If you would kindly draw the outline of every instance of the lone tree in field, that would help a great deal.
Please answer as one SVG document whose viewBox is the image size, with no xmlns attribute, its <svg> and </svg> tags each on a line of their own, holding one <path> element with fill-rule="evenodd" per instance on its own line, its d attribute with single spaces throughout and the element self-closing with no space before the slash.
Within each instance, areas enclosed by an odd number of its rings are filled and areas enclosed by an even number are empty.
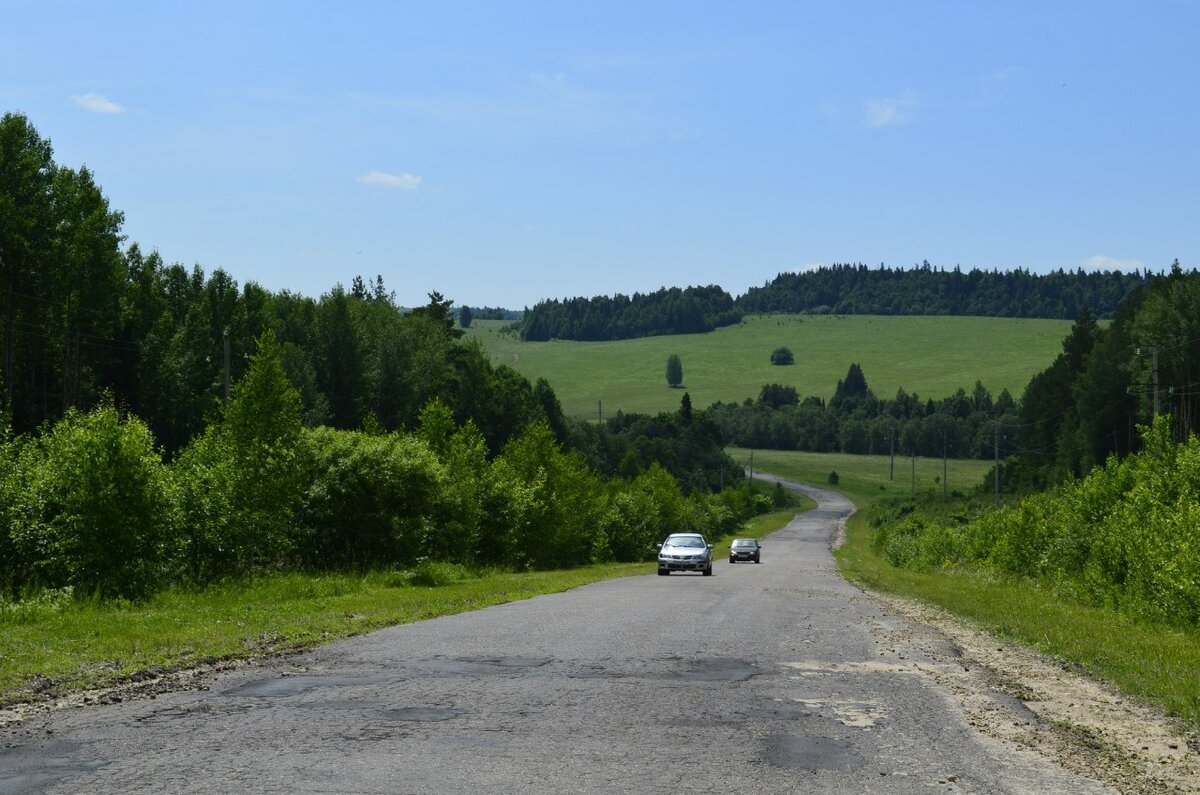
<svg viewBox="0 0 1200 795">
<path fill-rule="evenodd" d="M 473 320 L 473 313 L 469 306 L 465 305 L 461 307 L 459 314 L 459 322 L 462 328 L 466 329 L 470 327 Z"/>
<path fill-rule="evenodd" d="M 679 387 L 683 381 L 683 369 L 681 360 L 679 356 L 675 354 L 671 354 L 668 358 L 666 366 L 666 379 L 669 387 L 674 388 Z"/>
<path fill-rule="evenodd" d="M 794 356 L 788 347 L 779 347 L 773 351 L 770 357 L 771 364 L 776 365 L 794 365 Z"/>
</svg>

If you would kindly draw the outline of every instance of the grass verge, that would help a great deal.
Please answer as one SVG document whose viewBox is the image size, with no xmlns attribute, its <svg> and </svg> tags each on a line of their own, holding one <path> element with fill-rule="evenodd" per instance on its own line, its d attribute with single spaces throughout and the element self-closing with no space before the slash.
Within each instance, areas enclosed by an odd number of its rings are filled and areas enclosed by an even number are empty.
<svg viewBox="0 0 1200 795">
<path fill-rule="evenodd" d="M 595 565 L 571 570 L 519 573 L 495 572 L 473 575 L 464 571 L 435 577 L 436 587 L 417 585 L 411 572 L 378 572 L 366 574 L 272 575 L 246 583 L 233 583 L 198 591 L 167 591 L 144 603 L 87 603 L 69 599 L 12 605 L 0 615 L 0 705 L 28 698 L 30 681 L 41 691 L 57 693 L 115 684 L 134 672 L 157 669 L 174 670 L 221 659 L 248 658 L 304 649 L 387 626 L 407 623 L 562 591 L 599 580 L 650 573 L 653 563 Z"/>
<path fill-rule="evenodd" d="M 897 492 L 889 487 L 879 488 L 880 462 L 867 457 L 857 464 L 852 456 L 828 456 L 824 462 L 818 454 L 767 453 L 756 451 L 756 467 L 781 476 L 830 488 L 822 473 L 837 467 L 840 483 L 835 488 L 850 497 L 860 509 L 848 522 L 846 544 L 835 553 L 840 570 L 849 579 L 868 588 L 924 601 L 950 612 L 999 637 L 1031 646 L 1065 663 L 1077 666 L 1092 675 L 1112 682 L 1122 690 L 1160 705 L 1169 713 L 1200 729 L 1200 630 L 1163 625 L 1105 609 L 1079 604 L 1034 581 L 1000 577 L 978 570 L 915 571 L 893 567 L 872 548 L 865 509 L 882 495 Z"/>
<path fill-rule="evenodd" d="M 99 602 L 47 598 L 12 604 L 0 604 L 0 706 L 28 700 L 36 695 L 60 695 L 71 691 L 117 684 L 142 671 L 173 671 L 220 660 L 247 659 L 303 650 L 379 628 L 423 620 L 566 590 L 601 580 L 654 573 L 654 562 L 602 564 L 567 570 L 517 573 L 496 571 L 475 573 L 447 564 L 436 564 L 409 572 L 375 572 L 364 574 L 282 574 L 195 591 L 165 591 L 145 603 Z M 761 536 L 785 525 L 800 508 L 791 508 L 753 518 L 739 534 Z M 716 540 L 715 557 L 728 554 L 729 538 Z"/>
</svg>

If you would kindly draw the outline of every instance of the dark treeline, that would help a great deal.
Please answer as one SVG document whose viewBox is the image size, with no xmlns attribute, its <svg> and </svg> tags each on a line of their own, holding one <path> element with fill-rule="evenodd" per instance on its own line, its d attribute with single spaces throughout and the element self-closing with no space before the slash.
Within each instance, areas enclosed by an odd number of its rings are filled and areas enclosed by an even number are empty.
<svg viewBox="0 0 1200 795">
<path fill-rule="evenodd" d="M 684 393 L 679 412 L 648 415 L 619 413 L 601 425 L 577 421 L 571 425 L 571 446 L 583 454 L 595 470 L 609 475 L 628 479 L 636 476 L 653 465 L 661 466 L 673 475 L 687 494 L 696 491 L 718 491 L 742 479 L 743 471 L 724 450 L 721 429 L 709 411 L 693 411 L 689 394 Z"/>
<path fill-rule="evenodd" d="M 518 327 L 524 340 L 608 340 L 680 333 L 700 333 L 738 322 L 744 314 L 769 312 L 826 314 L 947 315 L 1074 319 L 1086 311 L 1099 318 L 1111 318 L 1121 304 L 1149 281 L 1151 274 L 1076 270 L 1034 274 L 1027 270 L 994 271 L 933 268 L 928 262 L 912 270 L 840 264 L 799 273 L 783 273 L 762 287 L 752 288 L 735 300 L 717 286 L 662 290 L 646 295 L 582 298 L 541 302 L 527 312 Z"/>
<path fill-rule="evenodd" d="M 1073 319 L 1086 310 L 1100 318 L 1110 318 L 1123 301 L 1146 284 L 1151 275 L 1136 273 L 1058 270 L 1038 275 L 1023 269 L 1008 271 L 961 270 L 958 266 L 948 271 L 925 264 L 914 269 L 870 268 L 862 264 L 839 264 L 799 273 L 783 273 L 761 288 L 752 288 L 736 302 L 742 312 L 760 312 L 904 315 L 951 315 Z"/>
<path fill-rule="evenodd" d="M 666 334 L 700 333 L 736 323 L 741 319 L 741 312 L 735 308 L 733 298 L 719 286 L 711 285 L 706 287 L 664 288 L 649 294 L 635 293 L 632 297 L 623 295 L 541 301 L 526 313 L 519 326 L 522 338 L 531 341 L 562 339 L 594 341 L 624 339 Z"/>
<path fill-rule="evenodd" d="M 121 214 L 111 209 L 89 172 L 54 164 L 50 146 L 21 115 L 7 114 L 0 121 L 0 304 L 3 326 L 0 419 L 0 590 L 13 598 L 45 588 L 71 587 L 78 593 L 129 596 L 277 569 L 407 567 L 424 560 L 513 568 L 571 566 L 593 561 L 646 559 L 662 535 L 683 528 L 723 534 L 771 501 L 750 494 L 707 417 L 685 403 L 678 413 L 594 427 L 568 422 L 548 382 L 531 383 L 511 368 L 493 365 L 477 344 L 464 339 L 450 301 L 434 291 L 427 305 L 403 312 L 379 277 L 336 287 L 318 299 L 239 284 L 227 273 L 167 263 L 133 245 L 122 251 Z"/>
<path fill-rule="evenodd" d="M 1016 405 L 1006 389 L 995 399 L 979 381 L 970 394 L 961 388 L 948 398 L 925 400 L 900 388 L 893 399 L 880 399 L 873 394 L 859 365 L 851 364 L 846 378 L 838 383 L 833 397 L 827 402 L 817 396 L 802 398 L 793 387 L 774 384 L 764 386 L 757 399 L 747 399 L 742 403 L 714 403 L 709 412 L 727 443 L 745 447 L 859 454 L 884 454 L 991 458 L 995 451 L 995 421 L 1016 422 Z M 1012 447 L 1001 442 L 1001 456 L 1012 452 Z"/>
</svg>

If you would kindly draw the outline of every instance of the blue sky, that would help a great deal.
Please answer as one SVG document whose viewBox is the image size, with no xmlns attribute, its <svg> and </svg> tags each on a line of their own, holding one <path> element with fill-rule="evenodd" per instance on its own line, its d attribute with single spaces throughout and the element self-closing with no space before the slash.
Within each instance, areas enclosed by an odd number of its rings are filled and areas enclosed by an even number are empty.
<svg viewBox="0 0 1200 795">
<path fill-rule="evenodd" d="M 235 279 L 316 296 L 353 277 L 381 275 L 403 305 L 420 304 L 434 288 L 460 304 L 522 307 L 547 298 L 717 283 L 736 295 L 783 272 L 836 262 L 1030 269 L 1200 266 L 1200 47 L 1200 9 L 1195 2 L 680 2 L 166 3 L 0 2 L 0 111 L 23 112 L 53 145 L 57 163 L 91 168 L 114 208 L 125 212 L 125 234 L 170 261 L 226 269 Z"/>
</svg>

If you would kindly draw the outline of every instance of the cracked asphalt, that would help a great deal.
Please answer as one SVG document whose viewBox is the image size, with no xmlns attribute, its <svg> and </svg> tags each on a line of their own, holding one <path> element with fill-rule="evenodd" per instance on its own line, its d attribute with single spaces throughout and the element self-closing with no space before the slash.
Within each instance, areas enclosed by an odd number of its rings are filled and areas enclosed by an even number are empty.
<svg viewBox="0 0 1200 795">
<path fill-rule="evenodd" d="M 868 793 L 976 792 L 981 793 L 1110 792 L 1103 785 L 1060 768 L 1035 753 L 973 730 L 956 695 L 929 672 L 957 654 L 944 636 L 885 611 L 837 574 L 828 544 L 838 522 L 853 510 L 844 497 L 803 486 L 820 504 L 765 540 L 761 565 L 714 563 L 715 575 L 640 576 L 385 630 L 258 666 L 214 675 L 202 689 L 39 715 L 0 730 L 0 795 L 38 793 L 605 793 L 619 792 Z M 1021 703 L 997 692 L 993 705 L 1005 721 L 1031 720 Z"/>
</svg>

